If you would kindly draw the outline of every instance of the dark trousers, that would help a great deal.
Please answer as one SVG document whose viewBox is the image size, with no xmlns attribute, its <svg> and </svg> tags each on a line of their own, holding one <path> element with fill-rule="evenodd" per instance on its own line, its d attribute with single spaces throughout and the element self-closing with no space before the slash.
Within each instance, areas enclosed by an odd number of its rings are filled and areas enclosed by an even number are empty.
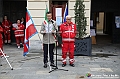
<svg viewBox="0 0 120 79">
<path fill-rule="evenodd" d="M 54 51 L 55 44 L 49 44 L 49 54 L 50 62 L 53 63 L 54 63 L 54 54 L 53 49 Z M 44 56 L 44 63 L 47 63 L 48 61 L 48 44 L 43 44 Z"/>
</svg>

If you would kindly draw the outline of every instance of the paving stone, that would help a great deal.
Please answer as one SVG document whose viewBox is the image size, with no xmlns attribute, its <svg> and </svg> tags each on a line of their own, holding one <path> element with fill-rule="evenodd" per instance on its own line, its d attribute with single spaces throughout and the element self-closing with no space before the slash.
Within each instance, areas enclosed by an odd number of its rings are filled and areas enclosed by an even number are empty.
<svg viewBox="0 0 120 79">
<path fill-rule="evenodd" d="M 42 71 L 37 71 L 36 74 L 39 75 L 50 75 L 49 71 L 45 70 L 47 71 L 43 70 L 40 70 Z"/>
<path fill-rule="evenodd" d="M 13 79 L 23 79 L 24 75 L 15 75 Z"/>
<path fill-rule="evenodd" d="M 90 68 L 91 71 L 95 71 L 104 72 L 114 72 L 109 68 Z"/>
<path fill-rule="evenodd" d="M 93 75 L 99 75 L 108 74 L 108 75 L 112 74 L 116 74 L 120 76 L 120 56 L 119 52 L 120 50 L 118 45 L 105 46 L 103 45 L 95 45 L 92 50 L 94 55 L 101 53 L 102 54 L 106 54 L 111 53 L 109 54 L 114 54 L 115 51 L 118 55 L 118 56 L 101 57 L 95 56 L 97 57 L 81 56 L 75 56 L 75 67 L 73 67 L 69 66 L 69 58 L 67 58 L 67 65 L 66 67 L 62 67 L 61 56 L 61 49 L 58 48 L 58 56 L 57 60 L 58 69 L 64 69 L 69 71 L 58 70 L 52 71 L 54 72 L 49 73 L 50 69 L 49 67 L 45 68 L 43 68 L 43 50 L 39 47 L 40 45 L 39 44 L 37 48 L 35 45 L 41 42 L 37 41 L 34 44 L 33 42 L 34 46 L 30 46 L 30 52 L 27 57 L 23 57 L 23 48 L 19 49 L 17 49 L 16 45 L 14 46 L 4 46 L 4 52 L 11 57 L 8 58 L 8 59 L 13 67 L 15 69 L 12 71 L 4 58 L 3 57 L 2 62 L 3 66 L 1 67 L 0 68 L 0 79 L 68 79 L 92 79 L 92 77 L 89 78 L 85 75 L 88 73 L 92 74 Z M 103 50 L 102 51 L 102 52 L 99 51 Z M 96 79 L 98 78 L 93 78 Z M 54 56 L 56 56 L 55 54 Z M 119 77 L 118 79 L 120 79 Z M 82 77 L 83 76 L 85 77 Z"/>
<path fill-rule="evenodd" d="M 101 68 L 100 65 L 96 64 L 88 65 L 90 64 L 82 64 L 81 63 L 82 67 L 93 68 L 97 68 L 95 67 L 100 68 Z"/>
<path fill-rule="evenodd" d="M 60 78 L 58 79 L 67 79 L 65 78 L 72 79 L 76 79 L 76 75 L 67 75 L 65 76 L 60 76 Z"/>
<path fill-rule="evenodd" d="M 5 76 L 0 75 L 0 79 L 13 79 L 15 77 L 5 75 Z"/>
</svg>

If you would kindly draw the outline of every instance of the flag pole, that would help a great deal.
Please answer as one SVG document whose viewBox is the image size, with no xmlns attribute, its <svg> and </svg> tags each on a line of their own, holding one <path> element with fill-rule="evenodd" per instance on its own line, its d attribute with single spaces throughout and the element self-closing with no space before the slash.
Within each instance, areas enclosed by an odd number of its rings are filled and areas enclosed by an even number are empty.
<svg viewBox="0 0 120 79">
<path fill-rule="evenodd" d="M 49 59 L 49 62 L 48 63 L 49 63 L 50 71 L 52 71 L 52 69 L 50 64 L 50 51 L 49 51 L 49 48 L 50 46 L 49 45 L 50 45 L 50 36 L 49 36 L 50 34 L 49 32 L 50 30 L 49 30 L 49 23 L 48 23 L 48 59 Z M 48 21 L 49 22 L 49 21 Z"/>
<path fill-rule="evenodd" d="M 40 36 L 38 32 L 38 37 L 41 44 L 43 50 L 43 43 L 40 37 Z"/>
<path fill-rule="evenodd" d="M 64 69 L 59 69 L 57 65 L 57 40 L 55 41 L 56 47 L 55 46 L 56 54 L 56 64 L 55 68 L 51 68 L 54 69 L 49 72 L 50 73 L 54 71 L 57 70 L 69 71 Z M 53 22 L 52 23 L 55 29 L 56 40 L 58 36 L 57 34 L 57 30 Z"/>
</svg>

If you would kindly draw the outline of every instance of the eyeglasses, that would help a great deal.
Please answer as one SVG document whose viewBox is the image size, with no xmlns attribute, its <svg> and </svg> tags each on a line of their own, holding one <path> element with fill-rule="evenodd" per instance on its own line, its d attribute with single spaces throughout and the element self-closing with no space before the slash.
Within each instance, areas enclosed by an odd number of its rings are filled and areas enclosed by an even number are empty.
<svg viewBox="0 0 120 79">
<path fill-rule="evenodd" d="M 68 20 L 72 20 L 70 19 L 65 19 Z"/>
</svg>

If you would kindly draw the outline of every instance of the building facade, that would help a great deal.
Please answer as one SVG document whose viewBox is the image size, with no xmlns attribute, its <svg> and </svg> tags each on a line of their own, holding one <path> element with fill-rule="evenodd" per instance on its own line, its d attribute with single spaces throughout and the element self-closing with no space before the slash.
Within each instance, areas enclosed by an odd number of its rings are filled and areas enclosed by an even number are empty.
<svg viewBox="0 0 120 79">
<path fill-rule="evenodd" d="M 70 15 L 72 16 L 72 20 L 74 23 L 74 9 L 75 1 L 77 0 L 0 0 L 0 23 L 2 20 L 4 15 L 7 15 L 9 19 L 12 23 L 16 22 L 16 20 L 22 18 L 20 17 L 25 17 L 26 11 L 26 6 L 29 11 L 34 21 L 34 23 L 39 33 L 41 26 L 41 24 L 44 19 L 45 15 L 46 5 L 53 14 L 53 19 L 56 19 L 55 9 L 58 8 L 62 8 L 62 12 L 61 14 L 63 18 L 63 16 L 66 2 L 68 5 L 69 16 Z M 119 19 L 120 15 L 120 11 L 119 9 L 120 5 L 120 0 L 115 0 L 117 1 L 111 0 L 84 0 L 85 8 L 85 12 L 86 12 L 85 16 L 87 17 L 87 28 L 86 26 L 87 31 L 86 31 L 89 36 L 90 34 L 90 20 L 93 20 L 93 26 L 96 31 L 102 30 L 104 34 L 106 34 L 110 35 L 111 42 L 114 43 L 120 43 L 120 28 L 119 21 L 118 22 L 116 27 L 116 22 L 115 18 L 117 18 Z M 14 32 L 12 30 L 11 36 L 12 34 L 12 42 L 15 42 Z M 39 38 L 37 34 L 30 40 L 39 40 Z M 41 38 L 42 40 L 42 35 L 40 34 L 39 34 Z"/>
<path fill-rule="evenodd" d="M 59 7 L 60 9 L 60 6 L 63 10 L 62 11 L 62 16 L 64 12 L 65 3 L 68 3 L 68 10 L 69 8 L 68 12 L 69 10 L 68 14 L 72 16 L 72 20 L 74 23 L 74 9 L 75 1 L 77 0 L 28 0 L 27 3 L 27 8 L 29 11 L 35 23 L 35 25 L 39 33 L 42 21 L 44 21 L 45 12 L 46 8 L 46 4 L 47 5 L 49 9 L 53 14 L 54 18 L 56 15 L 55 16 L 55 11 L 52 10 Z M 86 12 L 85 16 L 87 17 L 87 26 L 86 29 L 87 27 L 87 31 L 86 31 L 89 36 L 90 32 L 90 8 L 91 4 L 90 0 L 84 0 L 85 8 L 85 12 Z M 36 35 L 30 40 L 39 40 L 39 39 L 38 35 Z M 42 39 L 42 36 L 41 37 Z"/>
<path fill-rule="evenodd" d="M 54 20 L 56 16 L 55 13 L 55 9 L 58 8 L 62 8 L 62 12 L 61 14 L 63 18 L 63 16 L 66 2 L 68 5 L 68 7 L 69 11 L 68 9 L 69 13 L 68 11 L 69 15 L 73 16 L 72 17 L 72 21 L 74 22 L 74 9 L 75 1 L 77 0 L 0 0 L 0 21 L 2 21 L 4 15 L 7 15 L 10 21 L 11 19 L 12 23 L 15 23 L 17 19 L 21 19 L 21 17 L 25 17 L 26 8 L 26 6 L 29 11 L 36 27 L 39 33 L 41 26 L 41 24 L 44 19 L 45 15 L 46 5 L 53 14 L 53 18 Z M 85 12 L 86 12 L 85 16 L 87 17 L 87 31 L 86 31 L 89 36 L 90 32 L 90 13 L 91 1 L 89 0 L 84 0 L 85 8 Z M 32 40 L 39 40 L 39 39 L 38 35 L 36 35 L 32 38 L 30 39 Z M 14 42 L 16 40 L 13 40 L 14 39 L 13 32 L 12 33 L 12 41 Z M 40 35 L 40 36 L 42 40 L 42 35 Z"/>
<path fill-rule="evenodd" d="M 68 14 L 72 16 L 72 21 L 75 22 L 74 19 L 74 9 L 75 1 L 77 0 L 28 0 L 27 3 L 27 8 L 29 11 L 31 15 L 33 20 L 34 20 L 35 25 L 38 31 L 38 32 L 40 32 L 41 24 L 44 20 L 46 18 L 44 18 L 45 16 L 46 4 L 50 12 L 51 10 L 53 17 L 54 20 L 56 20 L 56 8 L 60 8 L 62 9 L 61 16 L 62 14 L 62 18 L 64 13 L 65 7 L 66 2 L 68 5 Z M 86 12 L 85 16 L 87 17 L 87 31 L 86 31 L 89 36 L 90 34 L 90 5 L 91 7 L 90 2 L 91 4 L 90 0 L 84 0 L 85 8 L 85 12 Z M 30 45 L 32 46 L 31 50 L 32 51 L 33 51 L 32 49 L 36 49 L 36 44 L 37 46 L 37 47 L 41 47 L 41 45 L 37 45 L 39 42 L 40 44 L 40 40 L 42 40 L 42 35 L 39 33 L 40 39 L 38 36 L 38 34 L 37 34 L 33 37 L 32 37 L 30 41 Z"/>
</svg>

